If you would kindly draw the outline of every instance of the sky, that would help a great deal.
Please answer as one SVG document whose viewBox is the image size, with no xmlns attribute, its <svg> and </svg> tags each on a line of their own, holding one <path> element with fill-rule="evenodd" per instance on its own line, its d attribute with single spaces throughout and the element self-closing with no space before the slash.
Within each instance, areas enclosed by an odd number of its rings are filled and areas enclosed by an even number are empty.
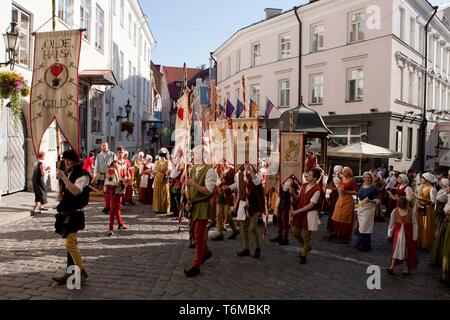
<svg viewBox="0 0 450 320">
<path fill-rule="evenodd" d="M 238 30 L 253 23 L 263 20 L 265 15 L 264 8 L 278 8 L 284 11 L 291 9 L 295 6 L 309 2 L 305 0 L 140 0 L 144 12 L 147 16 L 152 31 L 157 41 L 157 46 L 152 55 L 152 62 L 168 66 L 182 66 L 185 61 L 189 68 L 204 65 L 209 66 L 209 53 L 216 49 Z M 437 5 L 449 2 L 450 0 L 431 0 L 430 4 Z"/>
</svg>

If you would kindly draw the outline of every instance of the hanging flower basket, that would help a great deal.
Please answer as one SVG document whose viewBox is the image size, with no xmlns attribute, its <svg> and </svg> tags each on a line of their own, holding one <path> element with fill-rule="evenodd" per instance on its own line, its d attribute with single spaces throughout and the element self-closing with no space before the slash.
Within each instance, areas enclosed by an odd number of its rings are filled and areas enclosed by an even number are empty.
<svg viewBox="0 0 450 320">
<path fill-rule="evenodd" d="M 127 131 L 129 135 L 132 135 L 134 130 L 134 123 L 130 121 L 126 121 L 122 123 L 121 127 L 121 131 Z"/>
<path fill-rule="evenodd" d="M 5 98 L 10 100 L 10 102 L 7 106 L 11 109 L 14 120 L 17 122 L 20 120 L 22 112 L 21 103 L 21 98 L 29 95 L 30 89 L 27 85 L 22 75 L 15 71 L 6 70 L 8 71 L 0 71 L 0 93 L 1 107 L 3 107 Z"/>
</svg>

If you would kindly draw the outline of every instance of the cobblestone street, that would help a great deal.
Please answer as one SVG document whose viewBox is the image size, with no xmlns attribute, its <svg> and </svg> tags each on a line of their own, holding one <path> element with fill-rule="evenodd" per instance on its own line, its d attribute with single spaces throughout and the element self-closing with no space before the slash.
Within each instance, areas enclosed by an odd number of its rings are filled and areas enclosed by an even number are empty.
<svg viewBox="0 0 450 320">
<path fill-rule="evenodd" d="M 194 278 L 186 278 L 182 270 L 190 265 L 194 251 L 188 248 L 187 224 L 182 224 L 181 233 L 177 233 L 177 222 L 167 217 L 153 214 L 149 205 L 125 206 L 123 211 L 125 222 L 131 229 L 116 232 L 112 237 L 105 237 L 109 217 L 101 212 L 102 206 L 94 203 L 86 209 L 86 230 L 79 232 L 79 244 L 89 277 L 81 290 L 69 290 L 64 286 L 58 286 L 50 278 L 64 272 L 66 255 L 61 237 L 54 232 L 54 210 L 49 212 L 2 225 L 0 232 L 0 299 L 7 299 L 450 299 L 450 290 L 438 283 L 440 269 L 428 265 L 428 253 L 418 251 L 420 262 L 419 267 L 409 278 L 388 275 L 384 269 L 389 260 L 390 244 L 385 241 L 386 223 L 377 223 L 373 237 L 373 250 L 368 253 L 360 253 L 351 245 L 331 243 L 321 238 L 326 234 L 322 231 L 315 234 L 312 243 L 313 249 L 306 265 L 300 265 L 297 255 L 296 241 L 291 239 L 290 245 L 283 247 L 269 242 L 267 237 L 263 240 L 261 260 L 257 260 L 252 257 L 240 258 L 235 254 L 241 247 L 241 238 L 219 242 L 207 242 L 214 256 L 202 266 L 201 274 Z M 373 264 L 382 267 L 381 290 L 368 290 L 366 286 L 366 267 Z M 276 232 L 275 226 L 270 226 L 269 235 Z M 327 217 L 322 217 L 322 230 Z"/>
</svg>

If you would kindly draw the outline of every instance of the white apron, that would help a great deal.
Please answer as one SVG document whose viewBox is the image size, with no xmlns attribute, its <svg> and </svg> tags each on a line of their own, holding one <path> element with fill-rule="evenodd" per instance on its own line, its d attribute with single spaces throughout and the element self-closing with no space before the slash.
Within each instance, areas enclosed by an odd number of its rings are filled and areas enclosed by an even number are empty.
<svg viewBox="0 0 450 320">
<path fill-rule="evenodd" d="M 376 208 L 376 204 L 374 203 L 367 203 L 362 207 L 358 207 L 357 214 L 358 221 L 359 225 L 359 232 L 362 233 L 366 234 L 370 234 L 373 232 L 374 226 L 374 219 Z"/>
<path fill-rule="evenodd" d="M 309 211 L 307 214 L 308 230 L 311 231 L 316 231 L 318 230 L 318 226 L 321 224 L 318 211 Z"/>
</svg>

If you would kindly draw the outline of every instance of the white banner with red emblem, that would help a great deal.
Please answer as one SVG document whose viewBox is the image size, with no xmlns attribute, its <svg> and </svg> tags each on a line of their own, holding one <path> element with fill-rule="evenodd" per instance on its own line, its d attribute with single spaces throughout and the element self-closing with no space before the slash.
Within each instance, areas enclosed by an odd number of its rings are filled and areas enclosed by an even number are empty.
<svg viewBox="0 0 450 320">
<path fill-rule="evenodd" d="M 220 121 L 210 122 L 209 125 L 209 139 L 212 161 L 215 164 L 219 163 L 223 160 L 230 164 L 234 163 L 233 135 L 233 131 L 231 127 L 231 121 L 229 125 L 228 120 L 218 120 Z"/>
<path fill-rule="evenodd" d="M 79 80 L 78 75 L 82 30 L 67 30 L 67 31 L 35 33 L 35 44 L 34 65 L 30 102 L 30 127 L 34 150 L 38 154 L 43 134 L 55 119 L 57 124 L 67 141 L 76 152 L 80 153 L 79 116 L 79 108 L 78 104 L 79 94 Z"/>
<path fill-rule="evenodd" d="M 191 129 L 190 125 L 191 121 L 190 116 L 190 94 L 186 91 L 177 101 L 176 125 L 174 134 L 175 136 L 175 145 L 173 155 L 176 155 L 182 153 L 182 157 L 185 159 L 186 163 L 189 163 L 189 154 L 190 138 L 191 134 L 190 129 Z"/>
</svg>

